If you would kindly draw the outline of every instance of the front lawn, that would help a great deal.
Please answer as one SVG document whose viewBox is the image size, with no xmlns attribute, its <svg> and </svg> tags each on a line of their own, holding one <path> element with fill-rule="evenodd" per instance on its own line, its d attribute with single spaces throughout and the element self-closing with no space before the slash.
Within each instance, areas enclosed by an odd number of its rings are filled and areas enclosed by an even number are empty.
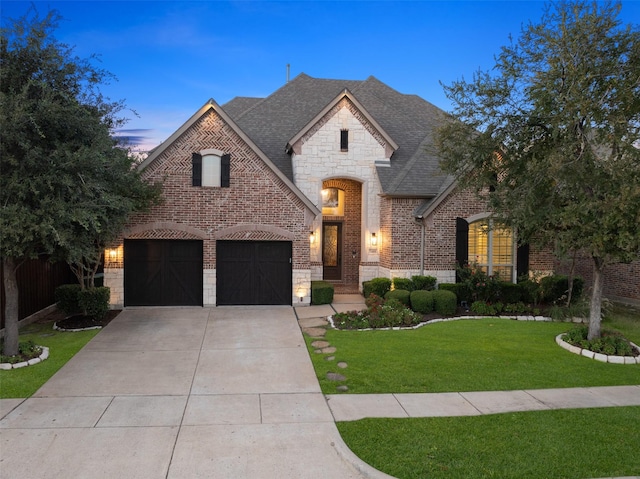
<svg viewBox="0 0 640 479">
<path fill-rule="evenodd" d="M 316 354 L 310 344 L 314 340 L 307 338 L 312 360 L 324 394 L 335 394 L 337 384 L 347 384 L 350 393 L 406 393 L 560 388 L 640 384 L 640 366 L 608 364 L 578 356 L 559 347 L 555 342 L 555 336 L 574 327 L 569 323 L 521 321 L 496 318 L 464 320 L 431 324 L 415 330 L 389 331 L 327 331 L 326 340 L 338 350 L 332 354 Z M 629 320 L 628 338 L 638 341 L 640 322 Z M 325 379 L 329 371 L 339 373 L 346 377 L 346 382 L 338 383 Z M 337 363 L 343 361 L 349 366 L 345 369 L 337 368 Z M 326 360 L 330 356 L 336 357 L 333 361 Z"/>
<path fill-rule="evenodd" d="M 53 330 L 53 320 L 46 319 L 24 327 L 20 331 L 20 342 L 31 340 L 37 345 L 49 347 L 49 358 L 42 362 L 32 366 L 0 372 L 0 399 L 13 398 L 28 398 L 33 394 L 90 340 L 100 331 L 93 330 L 78 332 L 62 332 Z"/>
<path fill-rule="evenodd" d="M 615 408 L 538 411 L 468 417 L 392 419 L 365 419 L 358 421 L 337 423 L 338 428 L 347 445 L 362 459 L 374 467 L 400 479 L 426 478 L 459 479 L 499 478 L 512 479 L 621 477 L 635 475 L 640 471 L 640 455 L 637 448 L 640 443 L 640 430 L 637 426 L 640 415 L 640 407 L 619 407 Z"/>
</svg>

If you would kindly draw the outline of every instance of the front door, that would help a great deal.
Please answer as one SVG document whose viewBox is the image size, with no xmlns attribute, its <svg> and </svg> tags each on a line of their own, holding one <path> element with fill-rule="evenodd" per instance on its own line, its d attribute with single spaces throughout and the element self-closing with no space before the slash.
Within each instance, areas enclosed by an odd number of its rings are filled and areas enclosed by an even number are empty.
<svg viewBox="0 0 640 479">
<path fill-rule="evenodd" d="M 326 222 L 323 225 L 322 244 L 323 252 L 322 256 L 323 266 L 323 280 L 342 280 L 342 223 Z"/>
</svg>

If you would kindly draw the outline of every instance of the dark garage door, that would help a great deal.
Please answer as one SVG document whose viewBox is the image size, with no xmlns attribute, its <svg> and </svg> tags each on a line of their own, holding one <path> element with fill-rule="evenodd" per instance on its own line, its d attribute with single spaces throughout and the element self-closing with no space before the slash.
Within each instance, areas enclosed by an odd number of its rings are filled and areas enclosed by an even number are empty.
<svg viewBox="0 0 640 479">
<path fill-rule="evenodd" d="M 125 306 L 184 306 L 188 305 L 203 306 L 203 250 L 202 241 L 196 240 L 124 240 L 124 272 Z"/>
<path fill-rule="evenodd" d="M 291 260 L 292 246 L 291 242 L 245 241 L 217 241 L 216 246 L 217 305 L 291 305 L 292 285 L 292 267 Z"/>
</svg>

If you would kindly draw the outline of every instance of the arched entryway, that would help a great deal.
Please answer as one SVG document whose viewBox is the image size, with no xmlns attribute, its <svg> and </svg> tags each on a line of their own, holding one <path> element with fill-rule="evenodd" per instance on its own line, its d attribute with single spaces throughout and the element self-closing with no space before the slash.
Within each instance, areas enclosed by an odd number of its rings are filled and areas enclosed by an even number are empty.
<svg viewBox="0 0 640 479">
<path fill-rule="evenodd" d="M 335 284 L 336 291 L 350 293 L 352 289 L 357 292 L 359 279 L 359 267 L 361 259 L 361 247 L 362 184 L 354 180 L 344 179 L 333 179 L 322 182 L 322 218 L 321 239 L 323 278 Z"/>
</svg>

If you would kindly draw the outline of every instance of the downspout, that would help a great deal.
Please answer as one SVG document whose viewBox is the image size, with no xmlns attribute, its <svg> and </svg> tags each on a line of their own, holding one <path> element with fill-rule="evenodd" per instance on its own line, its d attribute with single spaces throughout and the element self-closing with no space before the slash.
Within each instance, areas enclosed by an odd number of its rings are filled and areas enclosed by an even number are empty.
<svg viewBox="0 0 640 479">
<path fill-rule="evenodd" d="M 423 220 L 423 216 L 416 216 L 416 221 L 419 221 L 421 225 L 421 230 L 420 253 L 420 276 L 424 276 L 424 257 L 425 235 L 425 225 Z"/>
</svg>

